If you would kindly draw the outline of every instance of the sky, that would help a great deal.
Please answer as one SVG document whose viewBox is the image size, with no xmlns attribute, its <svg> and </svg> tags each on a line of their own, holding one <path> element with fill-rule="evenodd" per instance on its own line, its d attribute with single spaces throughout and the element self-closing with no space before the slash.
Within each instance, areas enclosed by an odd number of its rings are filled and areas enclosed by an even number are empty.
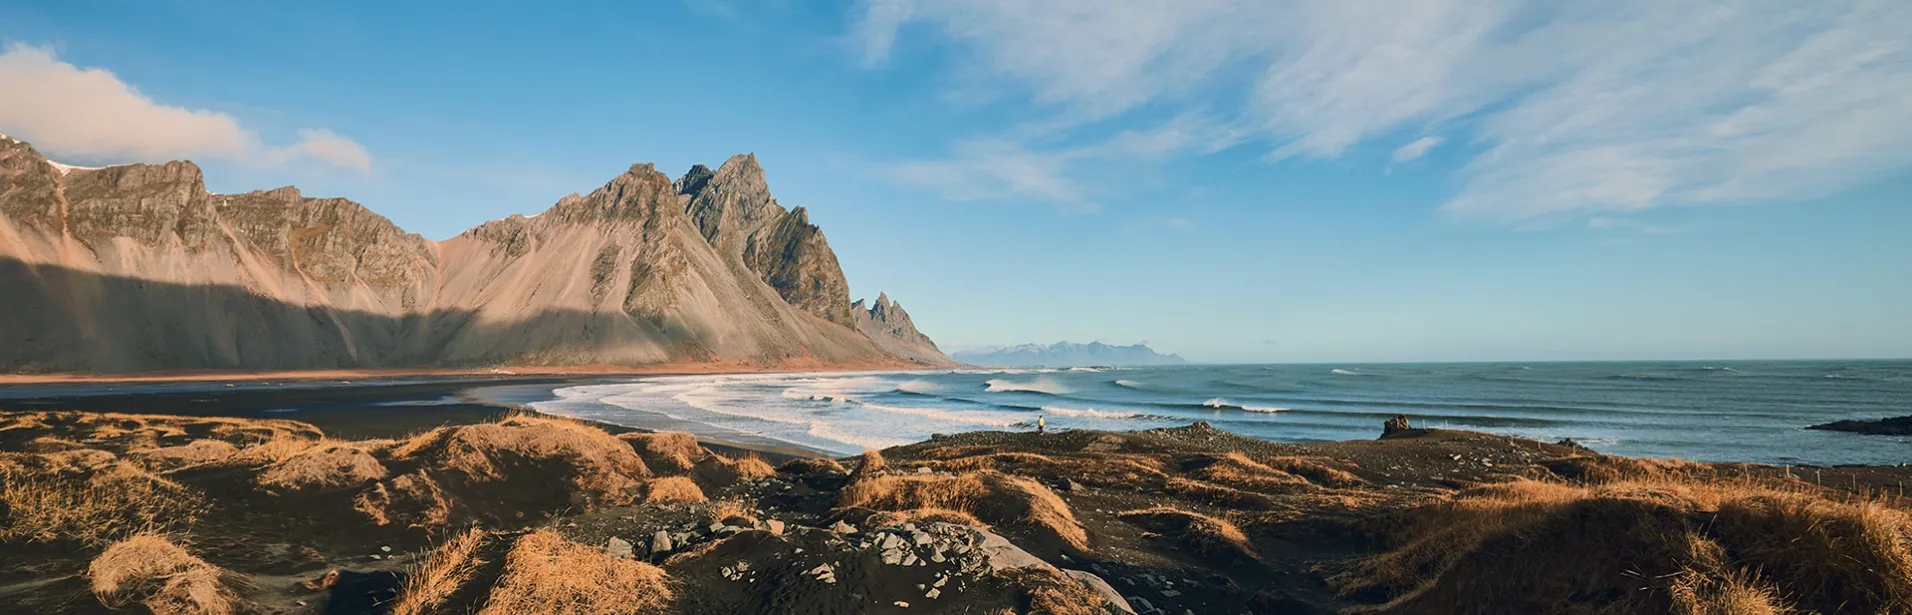
<svg viewBox="0 0 1912 615">
<path fill-rule="evenodd" d="M 837 253 L 856 297 L 888 292 L 944 348 L 1056 341 L 1142 343 L 1204 362 L 1423 361 L 1912 357 L 1912 36 L 1912 2 L 1611 0 L 1605 1 L 885 0 L 854 2 L 723 0 L 575 3 L 561 11 L 503 2 L 0 2 L 0 129 L 69 165 L 195 160 L 217 193 L 297 185 L 308 195 L 348 197 L 431 239 L 446 239 L 486 220 L 541 211 L 569 192 L 590 192 L 638 161 L 673 173 L 754 151 L 780 203 L 807 207 Z"/>
</svg>

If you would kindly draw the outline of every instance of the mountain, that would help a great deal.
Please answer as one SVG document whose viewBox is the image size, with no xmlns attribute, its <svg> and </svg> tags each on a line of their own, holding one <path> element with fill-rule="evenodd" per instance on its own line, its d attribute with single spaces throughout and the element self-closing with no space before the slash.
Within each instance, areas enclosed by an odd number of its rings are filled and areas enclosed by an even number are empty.
<svg viewBox="0 0 1912 615">
<path fill-rule="evenodd" d="M 588 195 L 568 195 L 541 214 L 490 221 L 442 243 L 427 240 L 348 200 L 304 197 L 295 187 L 224 196 L 206 191 L 200 169 L 188 161 L 86 169 L 56 164 L 23 142 L 0 136 L 0 297 L 0 370 L 20 372 L 121 372 L 170 369 L 285 369 L 513 365 L 637 365 L 688 361 L 780 366 L 947 364 L 951 361 L 897 309 L 877 311 L 852 303 L 836 257 L 803 208 L 785 209 L 770 197 L 763 171 L 753 155 L 735 156 L 714 171 L 700 165 L 675 182 L 648 164 L 635 165 Z"/>
<path fill-rule="evenodd" d="M 1058 342 L 1051 345 L 1030 344 L 969 349 L 953 353 L 952 358 L 965 363 L 998 366 L 1105 366 L 1168 365 L 1186 363 L 1181 357 L 1173 354 L 1160 354 L 1143 344 L 1119 346 L 1093 342 L 1086 344 Z"/>
</svg>

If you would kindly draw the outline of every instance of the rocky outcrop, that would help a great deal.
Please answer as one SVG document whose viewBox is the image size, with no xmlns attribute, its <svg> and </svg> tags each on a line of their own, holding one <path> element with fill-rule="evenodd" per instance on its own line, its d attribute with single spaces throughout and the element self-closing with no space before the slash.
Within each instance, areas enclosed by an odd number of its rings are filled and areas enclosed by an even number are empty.
<svg viewBox="0 0 1912 615">
<path fill-rule="evenodd" d="M 490 221 L 441 244 L 405 232 L 386 219 L 349 200 L 304 197 L 295 187 L 224 196 L 206 191 L 199 167 L 188 162 L 82 169 L 55 164 L 24 143 L 0 136 L 0 294 L 10 298 L 0 306 L 0 371 L 128 371 L 195 368 L 268 369 L 501 364 L 643 364 L 676 361 L 724 361 L 800 365 L 924 362 L 923 343 L 871 338 L 853 317 L 844 278 L 826 241 L 802 208 L 786 211 L 771 199 L 754 156 L 736 156 L 714 173 L 700 166 L 676 183 L 648 164 L 636 165 L 588 195 L 568 195 L 542 214 Z"/>
<path fill-rule="evenodd" d="M 1898 417 L 1870 420 L 1843 420 L 1809 426 L 1808 429 L 1831 431 L 1841 431 L 1855 433 L 1875 435 L 1912 435 L 1912 415 Z"/>
<path fill-rule="evenodd" d="M 741 264 L 777 291 L 785 301 L 821 318 L 845 326 L 854 326 L 849 307 L 848 286 L 835 256 L 819 228 L 809 223 L 807 213 L 801 206 L 787 211 L 770 196 L 763 170 L 753 154 L 740 154 L 729 159 L 716 172 L 697 164 L 673 185 L 686 213 L 707 242 L 724 254 L 737 256 Z"/>
<path fill-rule="evenodd" d="M 883 292 L 874 303 L 866 308 L 864 301 L 860 299 L 851 305 L 850 313 L 854 319 L 856 329 L 885 349 L 890 354 L 926 364 L 947 364 L 952 362 L 930 339 L 916 329 L 909 315 L 899 303 L 892 302 Z"/>
</svg>

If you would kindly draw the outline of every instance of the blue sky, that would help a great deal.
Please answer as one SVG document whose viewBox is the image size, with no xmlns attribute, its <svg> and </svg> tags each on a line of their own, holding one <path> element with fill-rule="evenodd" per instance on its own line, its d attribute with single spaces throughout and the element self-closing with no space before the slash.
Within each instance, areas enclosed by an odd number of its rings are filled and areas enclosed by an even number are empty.
<svg viewBox="0 0 1912 615">
<path fill-rule="evenodd" d="M 1901 2 L 1697 2 L 1625 0 L 1584 7 L 1513 1 L 1350 2 L 891 0 L 839 3 L 736 0 L 583 4 L 561 11 L 498 3 L 57 2 L 0 4 L 0 129 L 72 165 L 191 158 L 205 167 L 210 188 L 226 193 L 293 184 L 312 195 L 349 197 L 434 240 L 490 219 L 542 210 L 568 192 L 588 192 L 636 161 L 656 162 L 669 173 L 755 151 L 781 203 L 806 206 L 829 237 L 858 296 L 887 291 L 944 347 L 1059 341 L 1139 342 L 1202 361 L 1369 361 L 1912 356 L 1912 38 L 1912 4 Z"/>
</svg>

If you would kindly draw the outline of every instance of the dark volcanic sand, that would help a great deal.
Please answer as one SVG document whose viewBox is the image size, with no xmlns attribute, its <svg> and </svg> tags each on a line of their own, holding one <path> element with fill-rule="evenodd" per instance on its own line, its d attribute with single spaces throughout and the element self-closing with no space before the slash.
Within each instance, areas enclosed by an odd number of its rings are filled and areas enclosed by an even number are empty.
<svg viewBox="0 0 1912 615">
<path fill-rule="evenodd" d="M 627 381 L 630 377 L 475 376 L 439 376 L 336 380 L 301 380 L 222 383 L 205 381 L 0 386 L 0 411 L 60 410 L 296 420 L 316 426 L 330 436 L 348 439 L 399 438 L 441 426 L 473 424 L 492 420 L 514 412 L 533 412 L 526 404 L 548 398 L 556 387 Z M 822 454 L 808 449 L 749 441 L 700 439 L 708 447 L 724 454 L 754 452 L 773 462 Z M 594 423 L 611 434 L 654 429 Z"/>
</svg>

